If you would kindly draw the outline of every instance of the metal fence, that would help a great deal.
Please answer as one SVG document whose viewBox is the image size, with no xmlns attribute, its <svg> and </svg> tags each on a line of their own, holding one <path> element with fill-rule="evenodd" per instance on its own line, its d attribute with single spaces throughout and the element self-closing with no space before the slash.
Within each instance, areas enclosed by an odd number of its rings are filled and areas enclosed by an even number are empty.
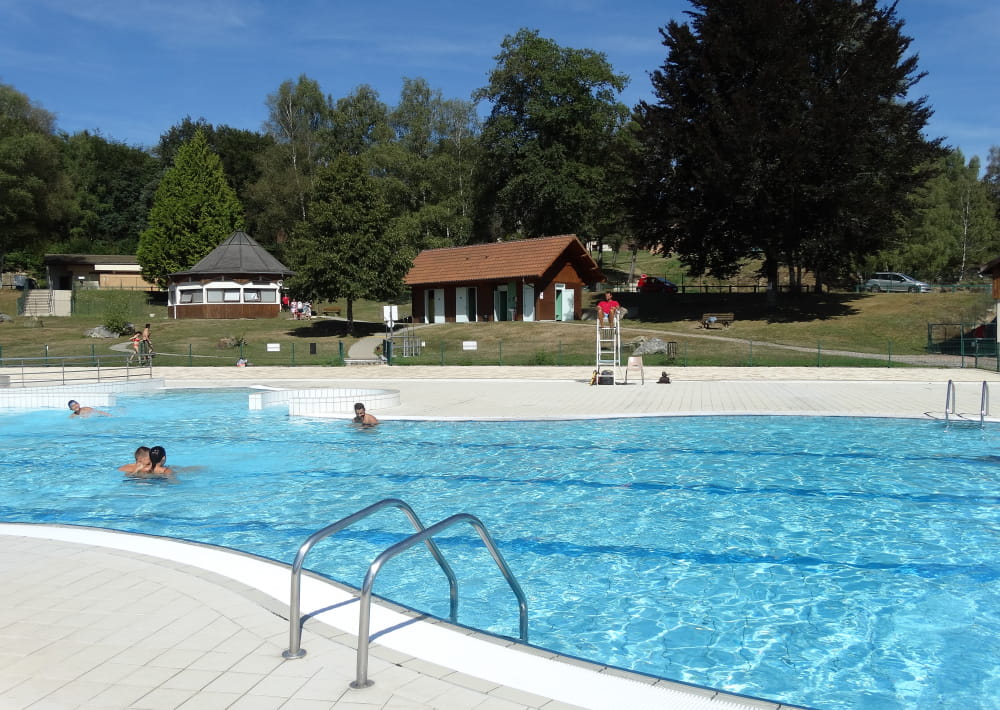
<svg viewBox="0 0 1000 710">
<path fill-rule="evenodd" d="M 0 358 L 0 387 L 30 387 L 120 382 L 152 378 L 152 365 L 135 366 L 127 363 L 127 356 L 115 354 L 93 358 L 88 356 L 66 357 Z"/>
</svg>

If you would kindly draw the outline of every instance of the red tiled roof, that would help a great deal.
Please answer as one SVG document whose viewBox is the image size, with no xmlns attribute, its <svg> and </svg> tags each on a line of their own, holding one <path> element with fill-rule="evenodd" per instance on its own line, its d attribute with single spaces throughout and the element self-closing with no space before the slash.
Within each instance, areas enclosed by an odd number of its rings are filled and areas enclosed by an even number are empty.
<svg viewBox="0 0 1000 710">
<path fill-rule="evenodd" d="M 405 278 L 405 284 L 412 285 L 492 281 L 502 281 L 520 278 L 540 278 L 564 253 L 586 283 L 605 281 L 598 266 L 574 234 L 515 241 L 426 250 L 417 255 L 412 267 Z"/>
</svg>

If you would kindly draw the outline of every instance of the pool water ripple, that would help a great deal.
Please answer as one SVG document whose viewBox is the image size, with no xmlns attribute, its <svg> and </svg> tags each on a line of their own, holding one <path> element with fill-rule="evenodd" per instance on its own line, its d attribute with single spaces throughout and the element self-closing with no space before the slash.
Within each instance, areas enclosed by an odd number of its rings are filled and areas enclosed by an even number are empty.
<svg viewBox="0 0 1000 710">
<path fill-rule="evenodd" d="M 945 427 L 937 422 L 837 418 L 717 417 L 550 422 L 388 422 L 368 431 L 337 421 L 290 418 L 281 410 L 247 411 L 247 392 L 225 390 L 121 397 L 112 417 L 77 421 L 55 412 L 0 417 L 0 518 L 8 521 L 65 522 L 151 533 L 219 544 L 290 562 L 302 540 L 317 529 L 384 497 L 407 499 L 427 524 L 464 510 L 483 518 L 528 595 L 531 641 L 561 652 L 687 682 L 830 710 L 930 707 L 985 708 L 1000 694 L 1000 498 L 998 488 L 997 428 Z M 516 603 L 473 531 L 454 528 L 437 540 L 460 580 L 460 622 L 498 633 L 516 636 Z M 356 587 L 374 556 L 411 532 L 404 517 L 382 512 L 315 546 L 308 566 Z M 447 616 L 447 581 L 428 554 L 417 548 L 383 568 L 375 592 L 437 616 Z M 139 443 L 165 445 L 177 482 L 130 480 L 116 471 Z"/>
</svg>

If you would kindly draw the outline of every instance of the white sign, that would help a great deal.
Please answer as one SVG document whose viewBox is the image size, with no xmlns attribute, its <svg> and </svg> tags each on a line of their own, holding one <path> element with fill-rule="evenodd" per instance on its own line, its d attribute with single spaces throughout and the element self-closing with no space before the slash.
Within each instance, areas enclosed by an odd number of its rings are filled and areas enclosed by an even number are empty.
<svg viewBox="0 0 1000 710">
<path fill-rule="evenodd" d="M 469 351 L 473 351 L 477 350 L 477 341 L 463 341 L 462 345 L 464 350 Z"/>
<path fill-rule="evenodd" d="M 383 305 L 383 321 L 387 323 L 394 323 L 399 320 L 398 313 L 398 305 Z"/>
<path fill-rule="evenodd" d="M 280 343 L 266 343 L 266 352 L 280 352 L 281 346 L 280 348 Z"/>
</svg>

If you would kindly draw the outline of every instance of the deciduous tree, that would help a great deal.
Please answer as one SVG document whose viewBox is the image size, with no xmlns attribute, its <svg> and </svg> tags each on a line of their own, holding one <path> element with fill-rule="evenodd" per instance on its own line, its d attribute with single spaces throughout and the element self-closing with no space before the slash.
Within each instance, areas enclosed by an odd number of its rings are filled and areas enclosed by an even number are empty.
<svg viewBox="0 0 1000 710">
<path fill-rule="evenodd" d="M 53 115 L 32 102 L 27 96 L 8 85 L 0 84 L 0 271 L 8 251 L 16 250 L 29 254 L 40 254 L 48 240 L 61 223 L 70 218 L 74 211 L 71 187 L 61 168 L 61 152 Z"/>
<path fill-rule="evenodd" d="M 353 303 L 359 299 L 383 300 L 399 295 L 403 277 L 412 264 L 412 253 L 405 243 L 389 229 L 390 211 L 377 180 L 371 176 L 366 164 L 360 157 L 344 154 L 317 172 L 315 189 L 304 221 L 297 226 L 286 251 L 290 266 L 297 274 L 287 282 L 290 290 L 312 300 L 346 299 L 349 331 L 353 332 Z"/>
<path fill-rule="evenodd" d="M 477 220 L 478 237 L 486 239 L 514 235 L 530 237 L 563 233 L 593 234 L 604 209 L 602 197 L 609 193 L 608 156 L 616 136 L 628 117 L 628 109 L 616 99 L 629 81 L 625 75 L 615 73 L 602 52 L 565 48 L 531 30 L 521 29 L 516 35 L 505 37 L 487 86 L 475 92 L 474 99 L 492 104 L 481 135 L 482 156 L 479 162 Z"/>
</svg>

